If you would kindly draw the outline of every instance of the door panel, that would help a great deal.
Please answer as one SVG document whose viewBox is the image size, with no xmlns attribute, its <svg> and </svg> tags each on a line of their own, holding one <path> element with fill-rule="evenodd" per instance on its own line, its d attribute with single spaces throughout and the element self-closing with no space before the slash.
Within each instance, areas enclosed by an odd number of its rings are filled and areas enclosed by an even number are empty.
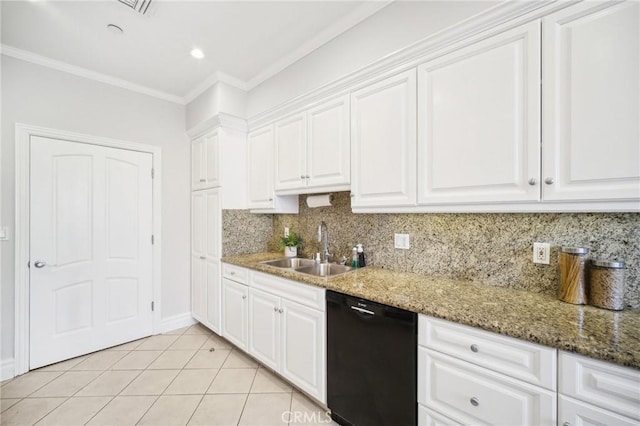
<svg viewBox="0 0 640 426">
<path fill-rule="evenodd" d="M 306 187 L 306 146 L 307 142 L 306 131 L 306 114 L 302 113 L 280 121 L 275 124 L 275 158 L 276 162 L 275 167 L 275 190 L 280 190 Z"/>
<path fill-rule="evenodd" d="M 152 331 L 151 301 L 152 297 L 152 205 L 151 154 L 32 136 L 31 145 L 30 291 L 30 365 L 31 369 L 150 335 Z M 47 262 L 43 268 L 35 267 L 35 261 Z"/>
<path fill-rule="evenodd" d="M 543 133 L 544 137 L 543 162 L 543 195 L 543 200 L 640 200 L 640 85 L 640 5 L 637 1 L 621 2 L 594 2 L 583 2 L 543 18 L 543 100 Z"/>
<path fill-rule="evenodd" d="M 280 366 L 279 358 L 280 348 L 280 322 L 281 314 L 279 313 L 280 303 L 280 298 L 253 288 L 251 287 L 249 297 L 249 353 L 269 367 L 277 371 Z"/>
<path fill-rule="evenodd" d="M 253 209 L 268 208 L 274 208 L 274 136 L 273 125 L 268 127 L 251 132 L 248 136 L 248 162 L 249 184 L 249 194 L 248 207 Z"/>
</svg>

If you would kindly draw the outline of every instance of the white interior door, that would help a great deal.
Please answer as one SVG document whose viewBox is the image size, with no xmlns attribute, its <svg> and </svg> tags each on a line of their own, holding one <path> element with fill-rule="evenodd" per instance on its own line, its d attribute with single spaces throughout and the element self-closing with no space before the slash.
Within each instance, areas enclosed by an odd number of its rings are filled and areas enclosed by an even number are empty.
<svg viewBox="0 0 640 426">
<path fill-rule="evenodd" d="M 152 154 L 32 136 L 30 140 L 30 260 L 30 369 L 35 368 L 152 334 L 152 197 Z"/>
</svg>

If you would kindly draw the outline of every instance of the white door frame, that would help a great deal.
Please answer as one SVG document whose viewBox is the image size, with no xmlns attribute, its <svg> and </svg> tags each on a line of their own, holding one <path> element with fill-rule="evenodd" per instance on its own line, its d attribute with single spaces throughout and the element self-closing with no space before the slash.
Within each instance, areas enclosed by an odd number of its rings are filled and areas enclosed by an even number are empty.
<svg viewBox="0 0 640 426">
<path fill-rule="evenodd" d="M 74 142 L 141 152 L 152 153 L 154 175 L 152 193 L 152 208 L 154 244 L 152 248 L 152 281 L 154 306 L 153 319 L 153 334 L 160 332 L 161 308 L 161 197 L 161 148 L 154 146 L 58 130 L 16 123 L 15 128 L 15 239 L 15 333 L 14 346 L 15 376 L 29 371 L 30 338 L 29 333 L 30 313 L 29 309 L 30 293 L 30 278 L 28 265 L 29 259 L 30 245 L 30 136 L 37 136 Z"/>
</svg>

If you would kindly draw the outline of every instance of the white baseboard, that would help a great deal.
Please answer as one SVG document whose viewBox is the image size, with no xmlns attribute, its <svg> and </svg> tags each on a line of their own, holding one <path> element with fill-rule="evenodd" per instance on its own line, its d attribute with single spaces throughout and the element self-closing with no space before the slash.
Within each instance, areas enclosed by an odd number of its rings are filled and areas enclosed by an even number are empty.
<svg viewBox="0 0 640 426">
<path fill-rule="evenodd" d="M 198 322 L 192 317 L 190 312 L 185 313 L 176 315 L 163 319 L 162 320 L 160 326 L 160 333 L 162 333 L 174 330 L 195 324 Z"/>
<path fill-rule="evenodd" d="M 0 361 L 0 380 L 6 380 L 15 377 L 14 359 L 10 358 Z"/>
</svg>

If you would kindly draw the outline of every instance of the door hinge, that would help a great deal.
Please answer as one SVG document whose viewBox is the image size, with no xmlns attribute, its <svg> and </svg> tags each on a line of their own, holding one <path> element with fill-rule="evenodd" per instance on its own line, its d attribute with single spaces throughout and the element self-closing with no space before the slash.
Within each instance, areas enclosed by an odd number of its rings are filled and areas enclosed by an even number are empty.
<svg viewBox="0 0 640 426">
<path fill-rule="evenodd" d="M 151 303 L 151 311 L 154 311 L 155 305 L 153 300 Z"/>
<path fill-rule="evenodd" d="M 152 168 L 151 171 L 151 177 L 153 180 L 155 175 L 154 171 L 154 168 Z"/>
<path fill-rule="evenodd" d="M 152 235 L 151 238 L 151 244 L 154 245 L 154 235 Z"/>
</svg>

